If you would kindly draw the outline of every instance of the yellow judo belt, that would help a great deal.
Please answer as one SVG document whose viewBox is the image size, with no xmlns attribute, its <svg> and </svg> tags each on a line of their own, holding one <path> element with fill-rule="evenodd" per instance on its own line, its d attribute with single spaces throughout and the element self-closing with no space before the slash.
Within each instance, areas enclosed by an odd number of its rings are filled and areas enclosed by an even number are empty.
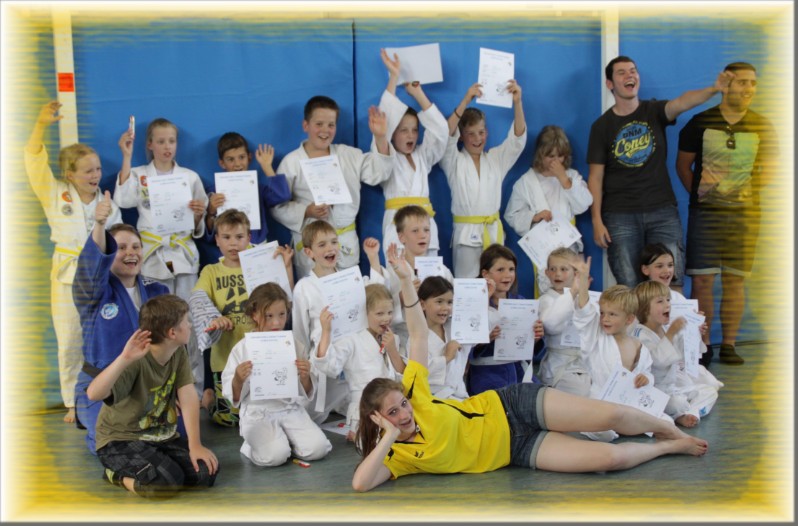
<svg viewBox="0 0 798 526">
<path fill-rule="evenodd" d="M 483 232 L 482 236 L 483 242 L 483 250 L 488 248 L 491 244 L 490 235 L 488 229 L 488 225 L 496 222 L 498 223 L 497 242 L 499 243 L 503 243 L 504 237 L 503 225 L 499 217 L 499 211 L 489 216 L 462 216 L 454 215 L 452 220 L 456 223 L 475 224 L 483 224 Z"/>
<path fill-rule="evenodd" d="M 336 229 L 336 234 L 339 236 L 345 233 L 350 231 L 354 231 L 356 227 L 354 221 L 353 223 L 347 226 L 340 229 Z M 297 252 L 302 250 L 304 246 L 302 242 L 301 241 L 296 244 L 296 248 Z"/>
<path fill-rule="evenodd" d="M 416 205 L 425 209 L 432 218 L 435 214 L 430 199 L 426 197 L 398 197 L 385 200 L 385 208 L 388 209 L 397 210 L 405 206 L 412 205 Z"/>
<path fill-rule="evenodd" d="M 145 261 L 162 243 L 163 239 L 162 237 L 147 231 L 140 232 L 142 240 L 153 245 L 152 247 L 148 249 L 143 258 Z M 181 237 L 178 233 L 173 233 L 169 238 L 169 246 L 173 248 L 180 246 L 193 258 L 194 254 L 187 244 L 191 239 L 191 235 Z"/>
<path fill-rule="evenodd" d="M 62 269 L 69 264 L 75 259 L 79 257 L 80 251 L 63 247 L 56 246 L 54 250 L 57 253 L 68 257 L 61 262 L 57 268 L 56 272 L 61 272 Z"/>
</svg>

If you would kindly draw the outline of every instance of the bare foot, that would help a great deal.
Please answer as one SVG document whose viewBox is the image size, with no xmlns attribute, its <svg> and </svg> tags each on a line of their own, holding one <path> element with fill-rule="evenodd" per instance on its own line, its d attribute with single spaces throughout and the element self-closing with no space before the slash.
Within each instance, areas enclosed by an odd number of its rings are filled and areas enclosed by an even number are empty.
<svg viewBox="0 0 798 526">
<path fill-rule="evenodd" d="M 672 453 L 696 456 L 701 456 L 707 453 L 708 449 L 708 444 L 705 440 L 689 436 L 686 438 L 671 440 L 673 449 Z"/>
<path fill-rule="evenodd" d="M 212 405 L 214 401 L 214 389 L 205 389 L 201 401 L 201 407 L 206 410 L 210 412 Z"/>
<path fill-rule="evenodd" d="M 351 431 L 352 430 L 348 431 L 346 436 L 346 440 L 350 442 L 354 442 L 355 440 L 355 434 Z"/>
<path fill-rule="evenodd" d="M 75 423 L 76 419 L 75 407 L 67 407 L 67 412 L 63 419 L 63 422 L 68 423 Z"/>
<path fill-rule="evenodd" d="M 695 426 L 699 423 L 699 419 L 696 416 L 688 414 L 684 414 L 675 420 L 676 424 L 680 425 L 687 428 L 691 428 Z"/>
<path fill-rule="evenodd" d="M 660 440 L 674 440 L 686 438 L 691 438 L 691 436 L 680 429 L 674 424 L 670 423 L 666 423 L 668 429 L 661 431 L 654 432 L 655 439 Z"/>
</svg>

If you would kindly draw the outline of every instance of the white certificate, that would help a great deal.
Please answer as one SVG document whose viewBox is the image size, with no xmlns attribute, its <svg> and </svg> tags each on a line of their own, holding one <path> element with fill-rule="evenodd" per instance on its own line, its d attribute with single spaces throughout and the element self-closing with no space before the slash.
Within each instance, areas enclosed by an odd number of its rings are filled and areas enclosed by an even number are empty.
<svg viewBox="0 0 798 526">
<path fill-rule="evenodd" d="M 627 370 L 623 366 L 618 366 L 603 387 L 600 399 L 636 408 L 659 418 L 663 413 L 670 396 L 650 384 L 638 388 L 634 387 L 634 380 L 637 374 Z M 646 434 L 651 436 L 651 432 Z"/>
<path fill-rule="evenodd" d="M 488 317 L 488 293 L 486 280 L 481 278 L 475 279 L 462 279 L 454 278 L 454 297 L 451 330 L 451 338 L 462 344 L 469 344 L 488 343 L 490 331 Z"/>
<path fill-rule="evenodd" d="M 396 48 L 384 48 L 387 54 L 393 61 L 395 53 L 400 61 L 400 70 L 398 80 L 398 84 L 417 81 L 423 85 L 444 81 L 443 80 L 439 43 L 421 45 Z"/>
<path fill-rule="evenodd" d="M 446 277 L 446 275 L 442 256 L 419 256 L 415 258 L 415 269 L 419 280 L 423 282 L 427 277 L 436 276 Z"/>
<path fill-rule="evenodd" d="M 225 194 L 225 203 L 217 209 L 220 214 L 229 209 L 236 209 L 245 213 L 249 220 L 251 230 L 257 230 L 261 229 L 260 216 L 260 203 L 256 170 L 233 172 L 215 172 L 215 188 L 217 193 Z"/>
<path fill-rule="evenodd" d="M 518 299 L 500 299 L 498 305 L 501 332 L 495 341 L 494 352 L 494 357 L 505 360 L 532 360 L 535 345 L 533 324 L 539 319 L 539 309 L 538 300 Z"/>
<path fill-rule="evenodd" d="M 251 332 L 245 334 L 246 344 L 253 366 L 252 372 L 249 379 L 250 383 L 250 396 L 253 401 L 270 399 L 293 398 L 298 396 L 298 373 L 296 365 L 296 353 L 292 331 L 273 331 L 271 332 Z"/>
<path fill-rule="evenodd" d="M 172 175 L 160 175 L 148 178 L 147 182 L 149 190 L 149 199 L 154 231 L 157 235 L 162 236 L 180 232 L 193 232 L 195 227 L 193 213 L 189 206 L 192 196 L 187 174 L 174 174 Z"/>
<path fill-rule="evenodd" d="M 274 254 L 279 245 L 277 240 L 239 252 L 239 256 L 244 280 L 248 296 L 259 285 L 270 282 L 280 285 L 287 294 L 289 299 L 293 298 L 284 261 L 281 255 L 274 259 Z"/>
<path fill-rule="evenodd" d="M 699 374 L 699 361 L 701 353 L 700 347 L 701 341 L 700 327 L 705 322 L 705 316 L 700 315 L 696 312 L 698 308 L 698 304 L 697 300 L 688 300 L 671 303 L 670 319 L 672 324 L 678 317 L 684 317 L 687 323 L 681 332 L 683 346 L 685 371 L 692 377 L 697 378 Z"/>
<path fill-rule="evenodd" d="M 478 80 L 482 87 L 483 96 L 476 99 L 477 103 L 508 108 L 512 108 L 512 94 L 507 91 L 508 81 L 515 79 L 514 66 L 515 58 L 513 53 L 509 53 L 485 48 L 480 48 Z"/>
<path fill-rule="evenodd" d="M 339 271 L 327 276 L 319 278 L 325 306 L 329 306 L 329 310 L 333 315 L 331 340 L 335 341 L 341 337 L 361 330 L 367 327 L 365 288 L 362 276 L 358 265 L 348 269 Z"/>
<path fill-rule="evenodd" d="M 549 254 L 557 248 L 570 246 L 582 237 L 578 230 L 569 222 L 553 220 L 549 221 L 542 220 L 531 228 L 529 232 L 520 239 L 518 243 L 530 259 L 539 270 L 546 268 Z"/>
<path fill-rule="evenodd" d="M 300 160 L 301 170 L 303 175 L 317 205 L 326 204 L 330 205 L 341 204 L 349 204 L 353 201 L 340 166 L 340 162 L 335 154 L 323 157 Z"/>
</svg>

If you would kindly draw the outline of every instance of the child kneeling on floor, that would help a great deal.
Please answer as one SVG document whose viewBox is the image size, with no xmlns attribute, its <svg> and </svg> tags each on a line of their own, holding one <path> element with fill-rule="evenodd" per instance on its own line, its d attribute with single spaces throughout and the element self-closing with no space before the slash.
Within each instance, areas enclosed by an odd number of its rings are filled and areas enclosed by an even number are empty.
<svg viewBox="0 0 798 526">
<path fill-rule="evenodd" d="M 306 406 L 313 395 L 314 385 L 308 351 L 301 342 L 295 339 L 296 364 L 299 377 L 297 396 L 288 398 L 261 400 L 252 400 L 250 396 L 250 379 L 253 370 L 252 353 L 247 347 L 247 339 L 242 339 L 232 349 L 221 377 L 223 395 L 239 409 L 239 429 L 244 441 L 240 451 L 255 464 L 261 466 L 277 466 L 285 463 L 292 454 L 302 460 L 315 460 L 323 458 L 331 451 L 332 446 L 324 433 L 307 413 Z M 255 288 L 250 295 L 245 307 L 245 313 L 254 323 L 257 331 L 263 332 L 284 330 L 291 307 L 286 292 L 276 283 L 265 283 Z"/>
<path fill-rule="evenodd" d="M 96 440 L 97 454 L 106 471 L 106 477 L 112 483 L 144 497 L 170 497 L 184 487 L 213 485 L 218 471 L 218 460 L 212 451 L 201 444 L 199 424 L 199 402 L 186 349 L 192 329 L 188 317 L 188 304 L 175 295 L 167 294 L 150 299 L 140 308 L 139 327 L 129 339 L 121 354 L 93 380 L 87 389 L 88 399 L 104 401 L 98 417 Z M 188 445 L 182 440 L 178 431 L 178 403 L 187 435 Z"/>
</svg>

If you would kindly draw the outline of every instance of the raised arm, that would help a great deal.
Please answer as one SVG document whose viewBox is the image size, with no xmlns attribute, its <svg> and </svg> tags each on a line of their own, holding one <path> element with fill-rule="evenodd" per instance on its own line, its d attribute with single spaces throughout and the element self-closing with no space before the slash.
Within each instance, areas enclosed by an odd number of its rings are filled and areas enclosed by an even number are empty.
<svg viewBox="0 0 798 526">
<path fill-rule="evenodd" d="M 418 81 L 408 83 L 404 84 L 404 87 L 408 94 L 409 94 L 415 99 L 422 111 L 424 111 L 430 108 L 432 104 L 424 92 L 421 85 Z"/>
<path fill-rule="evenodd" d="M 51 101 L 43 106 L 40 111 L 33 129 L 26 146 L 29 153 L 36 154 L 44 147 L 44 135 L 48 126 L 63 119 L 63 115 L 56 115 L 63 104 L 56 101 Z"/>
<path fill-rule="evenodd" d="M 510 80 L 508 84 L 507 91 L 512 93 L 514 113 L 514 132 L 517 138 L 523 135 L 526 130 L 525 118 L 522 103 L 522 90 L 519 84 L 514 80 Z"/>
<path fill-rule="evenodd" d="M 719 73 L 714 84 L 711 86 L 700 89 L 687 91 L 675 99 L 669 100 L 665 106 L 665 112 L 669 121 L 673 121 L 682 113 L 709 100 L 715 94 L 724 90 L 735 76 L 733 72 L 729 71 L 724 71 Z"/>
<path fill-rule="evenodd" d="M 474 97 L 482 96 L 481 85 L 482 84 L 476 83 L 469 87 L 463 98 L 448 119 L 449 135 L 453 136 L 465 109 Z"/>
<path fill-rule="evenodd" d="M 95 214 L 95 222 L 92 231 L 92 239 L 98 247 L 101 253 L 105 254 L 107 249 L 106 244 L 105 225 L 108 218 L 112 211 L 112 204 L 110 192 L 106 190 L 104 194 L 104 198 L 96 205 Z"/>
<path fill-rule="evenodd" d="M 91 382 L 87 389 L 88 398 L 93 401 L 100 401 L 106 399 L 110 395 L 114 385 L 122 373 L 128 366 L 144 357 L 149 351 L 151 340 L 151 332 L 145 330 L 137 329 L 131 336 L 123 349 L 122 353 Z"/>
<path fill-rule="evenodd" d="M 426 322 L 413 281 L 414 273 L 406 259 L 400 256 L 395 244 L 391 244 L 386 253 L 390 264 L 399 278 L 401 287 L 400 300 L 409 335 L 407 345 L 409 359 L 416 361 L 426 368 L 428 364 L 428 328 Z"/>
<path fill-rule="evenodd" d="M 134 141 L 133 133 L 128 128 L 120 137 L 118 144 L 122 153 L 122 164 L 119 172 L 118 181 L 120 185 L 124 184 L 130 176 L 132 164 L 132 157 Z"/>
<path fill-rule="evenodd" d="M 381 49 L 381 58 L 389 73 L 389 79 L 385 90 L 394 95 L 396 94 L 396 90 L 400 69 L 400 61 L 397 54 L 395 52 L 392 60 L 384 49 Z"/>
</svg>

